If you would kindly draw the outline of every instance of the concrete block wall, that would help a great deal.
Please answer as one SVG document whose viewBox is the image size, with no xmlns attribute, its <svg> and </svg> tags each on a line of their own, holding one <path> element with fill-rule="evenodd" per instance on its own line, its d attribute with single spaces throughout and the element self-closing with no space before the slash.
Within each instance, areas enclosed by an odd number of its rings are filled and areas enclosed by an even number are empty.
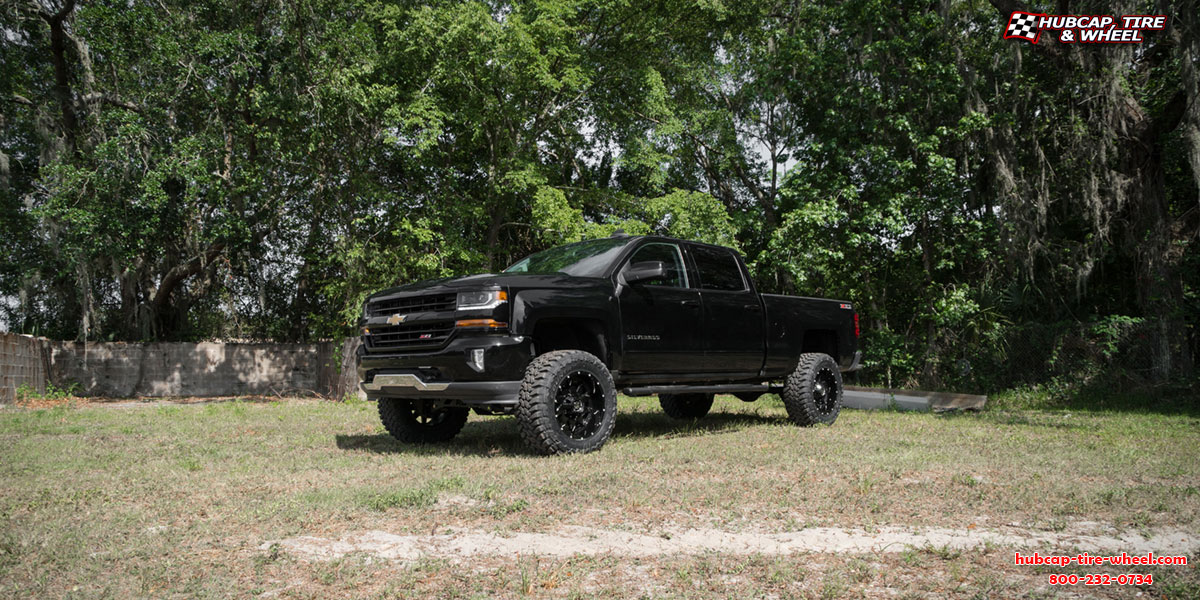
<svg viewBox="0 0 1200 600">
<path fill-rule="evenodd" d="M 40 393 L 45 392 L 48 377 L 44 344 L 45 340 L 29 336 L 4 332 L 0 332 L 0 403 L 10 403 L 15 400 L 16 392 L 23 385 L 33 389 Z"/>
<path fill-rule="evenodd" d="M 49 341 L 51 381 L 77 383 L 82 396 L 122 397 L 205 396 L 328 394 L 333 386 L 332 343 L 304 344 L 254 344 L 213 342 L 191 343 L 89 343 Z"/>
<path fill-rule="evenodd" d="M 342 341 L 305 344 L 205 342 L 199 343 L 88 343 L 56 341 L 5 333 L 0 338 L 0 402 L 13 402 L 17 388 L 23 383 L 44 392 L 47 382 L 63 388 L 74 385 L 78 395 L 96 397 L 157 397 L 267 395 L 320 395 L 340 399 L 357 391 L 357 380 L 354 371 L 354 355 L 358 342 L 357 337 Z"/>
</svg>

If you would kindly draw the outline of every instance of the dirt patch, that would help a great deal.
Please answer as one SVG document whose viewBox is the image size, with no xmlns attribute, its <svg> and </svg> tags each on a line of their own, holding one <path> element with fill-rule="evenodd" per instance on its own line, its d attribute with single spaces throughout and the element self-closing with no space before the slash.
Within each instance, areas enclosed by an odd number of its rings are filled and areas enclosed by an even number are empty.
<svg viewBox="0 0 1200 600">
<path fill-rule="evenodd" d="M 708 529 L 666 530 L 654 535 L 581 527 L 567 527 L 551 533 L 497 533 L 453 528 L 449 533 L 429 535 L 399 535 L 377 530 L 344 536 L 339 539 L 303 536 L 263 543 L 263 551 L 276 547 L 305 558 L 325 561 L 351 554 L 364 554 L 392 560 L 409 561 L 425 558 L 462 558 L 483 555 L 538 555 L 558 558 L 609 554 L 631 557 L 702 553 L 757 554 L 899 552 L 913 548 L 941 548 L 963 550 L 988 546 L 1035 548 L 1044 552 L 1056 548 L 1094 552 L 1105 551 L 1168 554 L 1184 554 L 1200 545 L 1200 536 L 1175 529 L 1160 529 L 1147 536 L 1131 531 L 1122 532 L 1094 523 L 1080 523 L 1061 532 L 1036 531 L 1009 526 L 986 531 L 964 529 L 883 527 L 869 531 L 855 528 L 819 527 L 784 533 L 746 533 Z"/>
</svg>

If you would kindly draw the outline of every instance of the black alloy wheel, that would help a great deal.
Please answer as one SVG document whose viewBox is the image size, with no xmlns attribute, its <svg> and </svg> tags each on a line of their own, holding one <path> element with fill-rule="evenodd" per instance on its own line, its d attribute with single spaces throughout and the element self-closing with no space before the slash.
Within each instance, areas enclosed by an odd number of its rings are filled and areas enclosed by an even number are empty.
<svg viewBox="0 0 1200 600">
<path fill-rule="evenodd" d="M 578 370 L 566 376 L 558 385 L 555 395 L 555 417 L 563 433 L 575 440 L 584 440 L 594 435 L 602 425 L 606 401 L 600 381 L 594 374 L 586 370 Z"/>
<path fill-rule="evenodd" d="M 840 378 L 836 375 L 837 371 L 826 366 L 822 366 L 818 371 L 814 379 L 813 396 L 819 413 L 823 415 L 834 413 L 838 408 L 840 392 Z"/>
<path fill-rule="evenodd" d="M 811 426 L 819 424 L 832 424 L 837 418 L 840 411 L 842 395 L 842 381 L 840 371 L 836 362 L 831 356 L 821 353 L 807 353 L 800 356 L 796 369 L 787 377 L 781 396 L 789 417 L 795 424 L 803 426 Z"/>
<path fill-rule="evenodd" d="M 534 359 L 527 368 L 518 400 L 516 415 L 522 440 L 534 451 L 541 454 L 557 454 L 591 452 L 599 449 L 610 437 L 615 424 L 616 406 L 616 389 L 607 367 L 595 355 L 579 350 L 558 350 L 543 354 Z"/>
</svg>

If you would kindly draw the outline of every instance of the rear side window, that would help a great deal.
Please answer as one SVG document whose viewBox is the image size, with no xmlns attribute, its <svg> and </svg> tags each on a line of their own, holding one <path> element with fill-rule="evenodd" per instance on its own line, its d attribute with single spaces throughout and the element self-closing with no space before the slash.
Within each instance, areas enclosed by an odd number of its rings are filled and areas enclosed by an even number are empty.
<svg viewBox="0 0 1200 600">
<path fill-rule="evenodd" d="M 637 249 L 625 267 L 627 269 L 632 265 L 639 262 L 648 262 L 659 261 L 663 262 L 666 269 L 664 278 L 644 282 L 648 285 L 656 285 L 685 288 L 689 287 L 686 271 L 680 250 L 676 245 L 664 243 L 649 243 Z"/>
<path fill-rule="evenodd" d="M 691 246 L 691 251 L 699 272 L 700 284 L 703 289 L 713 290 L 742 291 L 746 289 L 739 263 L 731 251 L 723 249 L 700 246 Z"/>
</svg>

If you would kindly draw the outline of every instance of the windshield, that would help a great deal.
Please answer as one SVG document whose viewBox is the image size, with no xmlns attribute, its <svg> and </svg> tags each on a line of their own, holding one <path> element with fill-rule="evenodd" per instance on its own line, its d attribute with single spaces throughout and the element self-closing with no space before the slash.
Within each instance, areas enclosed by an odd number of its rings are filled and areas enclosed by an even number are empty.
<svg viewBox="0 0 1200 600">
<path fill-rule="evenodd" d="M 575 243 L 550 249 L 530 255 L 505 269 L 504 273 L 552 273 L 559 272 L 575 276 L 600 277 L 616 258 L 625 244 L 629 242 L 631 238 L 604 238 Z"/>
</svg>

